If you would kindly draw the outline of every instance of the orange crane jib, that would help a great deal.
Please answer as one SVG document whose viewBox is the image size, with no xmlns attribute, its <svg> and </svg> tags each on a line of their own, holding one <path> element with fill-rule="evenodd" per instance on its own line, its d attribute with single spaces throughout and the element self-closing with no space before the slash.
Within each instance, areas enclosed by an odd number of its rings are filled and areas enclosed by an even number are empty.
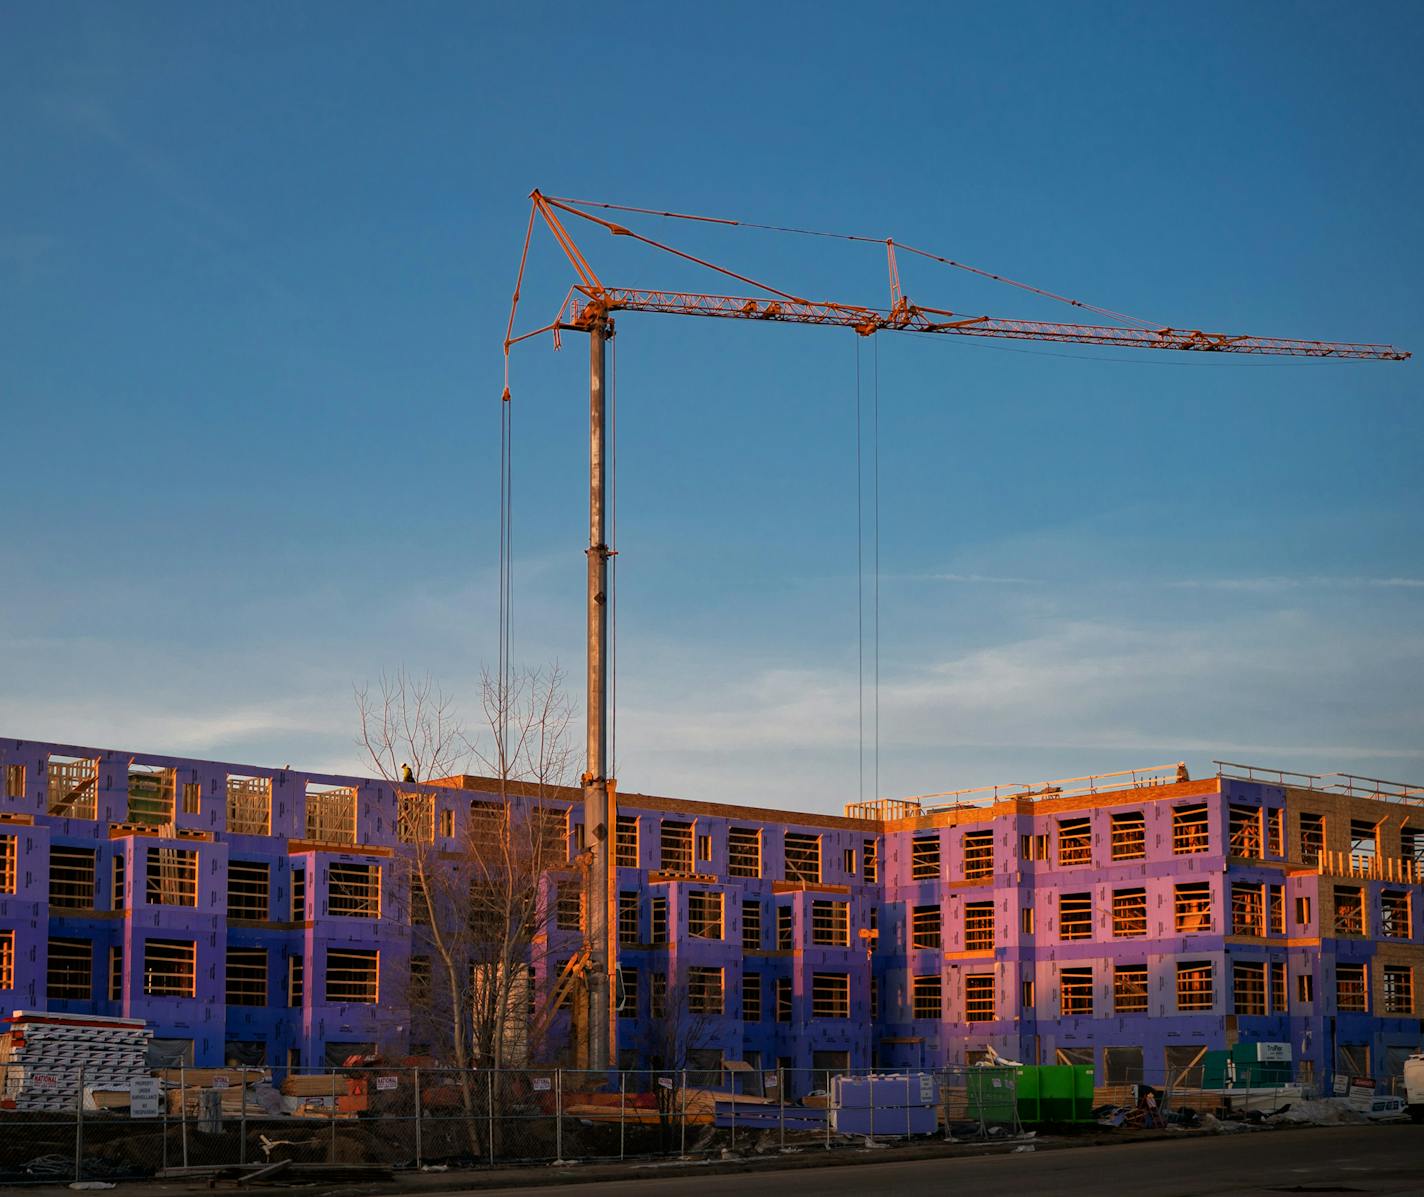
<svg viewBox="0 0 1424 1197">
<path fill-rule="evenodd" d="M 1406 360 L 1411 354 L 1387 345 L 1231 335 L 1173 328 L 1147 329 L 1024 320 L 979 316 L 969 317 L 949 311 L 904 303 L 888 311 L 837 303 L 617 288 L 595 289 L 578 287 L 588 301 L 578 305 L 567 324 L 580 330 L 616 310 L 847 327 L 867 336 L 883 330 L 1172 350 L 1364 359 Z"/>
<path fill-rule="evenodd" d="M 763 228 L 778 227 L 591 201 L 556 199 L 535 190 L 531 195 L 532 206 L 505 341 L 506 363 L 511 345 L 549 331 L 557 339 L 561 330 L 588 331 L 605 323 L 613 312 L 625 311 L 843 327 L 865 336 L 891 331 L 1147 349 L 1365 360 L 1407 360 L 1412 354 L 1391 345 L 1214 333 L 1193 329 L 1166 327 L 1074 300 L 900 243 L 900 250 L 1123 321 L 1124 325 L 1064 323 L 967 314 L 914 304 L 902 293 L 895 240 L 782 227 L 776 231 L 881 245 L 887 253 L 891 305 L 885 309 L 830 301 L 812 301 L 654 239 L 583 209 L 594 207 L 718 225 Z M 561 219 L 560 213 L 587 221 L 616 237 L 633 239 L 657 251 L 764 292 L 751 296 L 605 286 Z M 579 277 L 553 322 L 531 332 L 514 335 L 514 322 L 535 218 L 542 219 Z"/>
</svg>

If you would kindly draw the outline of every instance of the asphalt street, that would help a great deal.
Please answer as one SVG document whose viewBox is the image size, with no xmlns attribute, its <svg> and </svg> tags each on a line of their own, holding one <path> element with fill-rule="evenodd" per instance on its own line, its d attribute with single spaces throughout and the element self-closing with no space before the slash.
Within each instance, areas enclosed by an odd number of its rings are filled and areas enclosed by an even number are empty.
<svg viewBox="0 0 1424 1197">
<path fill-rule="evenodd" d="M 1030 1193 L 1037 1197 L 1097 1197 L 1104 1194 L 1162 1197 L 1269 1197 L 1283 1193 L 1424 1195 L 1424 1126 L 1389 1125 L 1246 1133 L 1171 1141 L 1051 1150 L 973 1158 L 894 1162 L 724 1175 L 659 1177 L 656 1166 L 642 1171 L 645 1178 L 580 1185 L 576 1191 L 601 1197 L 784 1197 L 789 1190 L 824 1197 L 887 1193 L 902 1197 Z M 567 1183 L 529 1188 L 470 1190 L 484 1193 L 571 1195 Z"/>
</svg>

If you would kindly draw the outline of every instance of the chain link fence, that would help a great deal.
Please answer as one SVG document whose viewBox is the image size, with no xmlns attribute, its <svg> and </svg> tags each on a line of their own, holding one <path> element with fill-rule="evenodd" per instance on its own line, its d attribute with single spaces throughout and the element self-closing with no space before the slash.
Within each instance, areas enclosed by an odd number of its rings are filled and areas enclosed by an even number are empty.
<svg viewBox="0 0 1424 1197">
<path fill-rule="evenodd" d="M 1009 1139 L 1037 1131 L 1097 1124 L 1107 1110 L 1111 1126 L 1160 1126 L 1217 1102 L 1203 1087 L 1200 1066 L 1152 1078 L 1120 1074 L 1111 1085 L 1094 1086 L 1091 1064 L 1053 1068 L 978 1067 L 869 1073 L 843 1070 L 758 1070 L 739 1064 L 715 1070 L 592 1072 L 547 1068 L 466 1071 L 392 1066 L 289 1071 L 278 1079 L 265 1069 L 163 1069 L 127 1090 L 94 1088 L 78 1076 L 4 1075 L 12 1066 L 0 1066 L 0 1182 L 134 1179 L 236 1167 L 340 1165 L 359 1169 L 486 1168 L 568 1161 L 598 1161 L 765 1153 L 923 1140 Z"/>
</svg>

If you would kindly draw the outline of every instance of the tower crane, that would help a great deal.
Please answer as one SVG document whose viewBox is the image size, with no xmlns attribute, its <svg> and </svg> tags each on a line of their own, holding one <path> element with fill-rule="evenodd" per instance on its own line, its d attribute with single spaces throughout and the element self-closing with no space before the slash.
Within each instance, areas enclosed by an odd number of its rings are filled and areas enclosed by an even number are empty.
<svg viewBox="0 0 1424 1197">
<path fill-rule="evenodd" d="M 605 399 L 606 347 L 614 332 L 614 313 L 638 312 L 850 328 L 863 337 L 892 332 L 1064 343 L 1156 350 L 1367 360 L 1405 361 L 1411 354 L 1392 345 L 1253 336 L 1163 326 L 1061 296 L 887 238 L 825 233 L 593 201 L 546 196 L 537 189 L 530 195 L 531 204 L 504 344 L 505 367 L 503 403 L 510 403 L 509 354 L 513 345 L 549 333 L 558 347 L 564 332 L 586 333 L 590 342 L 590 468 L 587 615 L 586 767 L 582 779 L 588 860 L 583 949 L 570 971 L 586 979 L 585 1019 L 580 1051 L 582 1067 L 606 1071 L 616 1059 L 616 942 L 610 913 L 614 900 L 613 842 L 616 828 L 616 779 L 609 775 L 609 562 L 615 551 L 608 543 L 609 413 Z M 838 238 L 885 246 L 889 279 L 889 304 L 884 308 L 827 300 L 811 300 L 721 266 L 598 215 L 590 209 Z M 1096 313 L 1112 323 L 1061 323 L 977 315 L 913 303 L 901 290 L 897 250 L 955 267 Z M 707 293 L 608 286 L 601 280 L 565 225 L 569 216 L 740 283 L 752 294 Z M 577 276 L 552 322 L 516 335 L 515 324 L 532 236 L 539 221 L 549 230 Z"/>
</svg>

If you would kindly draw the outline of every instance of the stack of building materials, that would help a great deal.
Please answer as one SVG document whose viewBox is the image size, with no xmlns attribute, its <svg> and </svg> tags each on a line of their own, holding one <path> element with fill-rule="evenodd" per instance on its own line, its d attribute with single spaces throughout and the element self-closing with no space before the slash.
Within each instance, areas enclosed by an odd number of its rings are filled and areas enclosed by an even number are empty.
<svg viewBox="0 0 1424 1197">
<path fill-rule="evenodd" d="M 127 1090 L 131 1080 L 149 1075 L 146 1064 L 147 1050 L 152 1034 L 144 1020 L 70 1014 L 18 1011 L 0 1022 L 6 1028 L 0 1036 L 0 1066 L 5 1076 L 0 1108 L 39 1111 L 73 1111 L 79 1098 L 81 1083 L 86 1090 L 114 1092 Z"/>
<path fill-rule="evenodd" d="M 284 1107 L 297 1116 L 323 1118 L 355 1116 L 356 1111 L 349 1108 L 353 1087 L 351 1079 L 342 1073 L 290 1075 L 282 1082 L 280 1091 L 284 1100 Z"/>
<path fill-rule="evenodd" d="M 203 1093 L 216 1091 L 221 1094 L 222 1116 L 239 1116 L 245 1111 L 251 1115 L 262 1107 L 248 1087 L 270 1080 L 270 1071 L 255 1067 L 230 1067 L 226 1068 L 168 1068 L 155 1072 L 168 1088 L 168 1107 L 170 1115 L 196 1117 L 202 1112 Z"/>
</svg>

